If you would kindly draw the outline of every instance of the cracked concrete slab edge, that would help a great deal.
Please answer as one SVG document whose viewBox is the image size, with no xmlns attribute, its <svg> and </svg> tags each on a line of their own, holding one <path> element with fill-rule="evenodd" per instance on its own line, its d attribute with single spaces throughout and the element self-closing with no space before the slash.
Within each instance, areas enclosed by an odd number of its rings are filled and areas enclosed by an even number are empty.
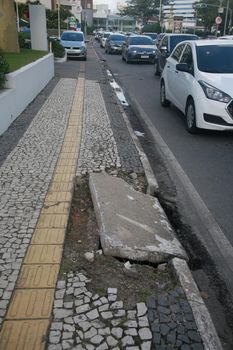
<svg viewBox="0 0 233 350">
<path fill-rule="evenodd" d="M 221 343 L 218 336 L 214 325 L 208 310 L 201 296 L 197 286 L 193 278 L 190 270 L 186 261 L 182 259 L 177 258 L 173 258 L 170 263 L 171 267 L 173 268 L 174 272 L 184 291 L 187 299 L 192 310 L 195 321 L 199 332 L 202 339 L 205 350 L 223 350 Z"/>
<path fill-rule="evenodd" d="M 116 100 L 128 130 L 130 135 L 139 154 L 140 159 L 143 166 L 147 182 L 147 194 L 149 194 L 153 196 L 158 196 L 159 192 L 159 186 L 148 159 L 138 139 L 133 130 L 126 114 L 116 94 Z M 113 90 L 115 93 L 115 90 L 110 86 Z M 113 75 L 111 79 L 114 79 Z"/>
</svg>

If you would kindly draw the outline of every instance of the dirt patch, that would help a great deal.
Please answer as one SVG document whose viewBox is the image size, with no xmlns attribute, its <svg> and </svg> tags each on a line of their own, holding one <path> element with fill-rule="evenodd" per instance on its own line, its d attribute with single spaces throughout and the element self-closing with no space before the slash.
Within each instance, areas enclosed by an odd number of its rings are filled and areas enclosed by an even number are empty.
<svg viewBox="0 0 233 350">
<path fill-rule="evenodd" d="M 75 188 L 66 238 L 60 274 L 67 273 L 71 271 L 78 271 L 83 273 L 92 280 L 89 284 L 89 290 L 100 295 L 105 295 L 107 288 L 117 288 L 119 298 L 123 301 L 126 309 L 134 307 L 137 302 L 145 301 L 148 296 L 155 295 L 159 295 L 172 289 L 176 286 L 176 282 L 169 267 L 166 264 L 161 267 L 137 263 L 130 262 L 130 268 L 125 267 L 126 260 L 121 260 L 108 256 L 104 256 L 101 249 L 99 237 L 98 225 L 96 220 L 88 184 L 88 177 L 77 178 Z M 88 261 L 84 255 L 87 252 L 94 252 L 94 262 Z M 142 189 L 144 185 L 144 180 L 140 179 L 139 184 Z M 128 182 L 132 184 L 133 180 L 139 180 L 128 177 Z"/>
</svg>

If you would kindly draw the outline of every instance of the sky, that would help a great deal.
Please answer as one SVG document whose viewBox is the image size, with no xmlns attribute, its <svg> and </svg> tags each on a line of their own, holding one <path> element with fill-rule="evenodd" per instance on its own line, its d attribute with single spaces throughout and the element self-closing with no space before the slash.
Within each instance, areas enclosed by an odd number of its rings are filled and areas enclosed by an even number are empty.
<svg viewBox="0 0 233 350">
<path fill-rule="evenodd" d="M 117 2 L 124 2 L 124 0 L 94 0 L 94 2 L 93 0 L 94 4 L 108 4 L 111 10 L 112 9 L 116 9 L 117 5 Z"/>
</svg>

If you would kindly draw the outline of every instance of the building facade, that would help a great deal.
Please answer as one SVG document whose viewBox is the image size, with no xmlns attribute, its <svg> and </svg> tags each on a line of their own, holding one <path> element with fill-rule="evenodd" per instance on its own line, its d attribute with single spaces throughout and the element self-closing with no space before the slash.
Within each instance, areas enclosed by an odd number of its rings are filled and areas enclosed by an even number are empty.
<svg viewBox="0 0 233 350">
<path fill-rule="evenodd" d="M 173 0 L 168 2 L 168 4 L 163 6 L 163 26 L 165 30 L 177 31 L 176 30 L 176 28 L 182 28 L 179 30 L 194 29 L 196 25 L 195 9 L 194 11 L 193 4 L 197 1 L 193 0 Z"/>
</svg>

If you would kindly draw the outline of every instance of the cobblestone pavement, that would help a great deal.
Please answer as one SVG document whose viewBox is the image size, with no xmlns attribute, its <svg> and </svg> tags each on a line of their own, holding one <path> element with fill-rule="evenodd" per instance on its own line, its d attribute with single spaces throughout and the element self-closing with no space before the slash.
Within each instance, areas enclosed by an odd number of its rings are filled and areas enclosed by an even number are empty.
<svg viewBox="0 0 233 350">
<path fill-rule="evenodd" d="M 48 350 L 74 349 L 81 350 L 99 350 L 116 349 L 147 350 L 151 349 L 162 350 L 173 350 L 177 349 L 186 350 L 204 350 L 190 307 L 181 288 L 177 288 L 157 297 L 149 297 L 146 302 L 141 302 L 137 303 L 134 309 L 128 310 L 125 309 L 122 301 L 118 300 L 116 288 L 108 288 L 105 295 L 94 294 L 88 290 L 88 277 L 81 273 L 77 273 L 70 272 L 62 279 L 58 280 L 53 311 L 54 317 L 50 329 Z"/>
<path fill-rule="evenodd" d="M 107 168 L 115 167 L 120 168 L 121 166 L 116 143 L 113 135 L 105 105 L 98 82 L 92 81 L 86 81 L 86 94 L 84 112 L 84 119 L 82 135 L 82 139 L 79 159 L 78 164 L 77 174 L 85 174 L 94 171 L 99 171 L 104 170 Z"/>
<path fill-rule="evenodd" d="M 62 79 L 55 88 L 32 122 L 30 126 L 18 144 L 6 159 L 0 169 L 0 295 L 1 299 L 0 304 L 0 325 L 4 316 L 19 273 L 20 267 L 33 232 L 48 189 L 64 137 L 65 127 L 69 114 L 77 81 L 73 79 Z"/>
</svg>

